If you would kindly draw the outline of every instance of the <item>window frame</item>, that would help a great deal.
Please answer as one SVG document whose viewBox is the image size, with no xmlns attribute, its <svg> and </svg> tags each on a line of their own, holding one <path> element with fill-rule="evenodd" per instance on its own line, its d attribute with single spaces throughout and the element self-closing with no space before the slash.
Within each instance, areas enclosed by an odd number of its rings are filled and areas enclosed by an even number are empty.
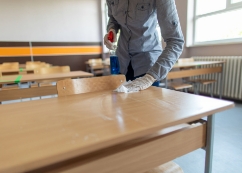
<svg viewBox="0 0 242 173">
<path fill-rule="evenodd" d="M 188 3 L 188 9 L 193 16 L 192 18 L 192 22 L 189 23 L 189 17 L 190 19 L 191 22 L 191 16 L 190 18 L 189 16 L 189 12 L 188 10 L 187 27 L 188 28 L 187 33 L 187 47 L 203 46 L 210 45 L 229 44 L 231 44 L 242 43 L 242 38 L 226 39 L 224 39 L 212 41 L 197 42 L 195 41 L 196 29 L 196 21 L 201 18 L 214 15 L 219 14 L 226 12 L 232 11 L 238 9 L 242 9 L 242 2 L 232 3 L 232 0 L 226 0 L 226 7 L 225 9 L 212 12 L 204 14 L 198 15 L 196 15 L 196 12 L 197 0 L 189 0 Z M 190 36 L 188 36 L 189 34 L 190 32 Z M 192 13 L 191 11 L 192 9 Z M 192 26 L 189 26 L 190 25 Z"/>
</svg>

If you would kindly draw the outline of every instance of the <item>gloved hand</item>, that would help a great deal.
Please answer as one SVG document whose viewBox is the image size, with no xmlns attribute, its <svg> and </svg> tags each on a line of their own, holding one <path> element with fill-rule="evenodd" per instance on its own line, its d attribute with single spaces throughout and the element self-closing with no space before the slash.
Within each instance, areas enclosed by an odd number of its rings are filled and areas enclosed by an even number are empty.
<svg viewBox="0 0 242 173">
<path fill-rule="evenodd" d="M 127 90 L 124 92 L 128 91 L 126 92 L 136 92 L 142 90 L 144 90 L 150 87 L 156 80 L 156 79 L 151 76 L 152 75 L 146 74 L 145 76 L 138 78 L 133 81 L 128 83 L 123 86 L 121 86 L 117 89 L 115 90 L 118 91 L 124 91 L 120 89 L 122 88 L 120 87 L 125 87 Z"/>
<path fill-rule="evenodd" d="M 108 49 L 112 50 L 116 49 L 116 45 L 114 44 L 112 44 L 115 42 L 117 42 L 117 37 L 116 33 L 114 29 L 110 29 L 109 32 L 112 31 L 114 36 L 113 42 L 113 43 L 112 43 L 109 39 L 108 41 L 108 35 L 109 33 L 104 36 L 104 43 Z"/>
</svg>

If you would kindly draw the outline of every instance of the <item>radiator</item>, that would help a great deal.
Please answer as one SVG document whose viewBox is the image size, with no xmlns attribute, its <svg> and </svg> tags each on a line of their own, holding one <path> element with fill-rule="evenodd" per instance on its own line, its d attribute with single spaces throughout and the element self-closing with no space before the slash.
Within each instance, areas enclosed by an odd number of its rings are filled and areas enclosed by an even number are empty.
<svg viewBox="0 0 242 173">
<path fill-rule="evenodd" d="M 218 81 L 214 84 L 214 86 L 213 94 L 219 97 L 220 91 L 220 85 L 224 86 L 223 87 L 222 97 L 238 100 L 242 100 L 242 56 L 220 56 L 222 57 L 216 56 L 209 56 L 205 57 L 193 57 L 195 61 L 225 61 L 225 63 L 223 66 L 223 78 L 221 82 L 220 75 L 222 74 L 211 74 L 199 76 L 203 79 L 214 79 Z M 210 94 L 210 92 L 209 88 L 205 85 L 200 85 L 199 89 L 200 93 Z M 208 65 L 206 66 L 202 66 L 202 68 L 204 68 L 214 66 L 219 66 L 217 65 Z"/>
</svg>

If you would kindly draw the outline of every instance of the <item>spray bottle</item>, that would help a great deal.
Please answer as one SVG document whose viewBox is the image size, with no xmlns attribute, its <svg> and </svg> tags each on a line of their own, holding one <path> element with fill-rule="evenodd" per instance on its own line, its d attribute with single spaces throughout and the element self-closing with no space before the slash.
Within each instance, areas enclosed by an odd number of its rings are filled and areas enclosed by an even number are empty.
<svg viewBox="0 0 242 173">
<path fill-rule="evenodd" d="M 120 69 L 119 65 L 118 56 L 116 54 L 117 45 L 115 44 L 114 46 L 114 50 L 110 50 L 110 73 L 113 75 L 120 74 Z M 114 41 L 114 35 L 112 31 L 110 31 L 108 35 L 108 40 L 113 43 Z"/>
</svg>

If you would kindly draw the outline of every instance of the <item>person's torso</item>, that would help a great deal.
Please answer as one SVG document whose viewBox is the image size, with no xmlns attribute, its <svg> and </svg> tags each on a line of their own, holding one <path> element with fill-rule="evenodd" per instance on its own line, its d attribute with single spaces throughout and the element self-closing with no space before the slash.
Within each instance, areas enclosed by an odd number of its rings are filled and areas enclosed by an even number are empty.
<svg viewBox="0 0 242 173">
<path fill-rule="evenodd" d="M 139 73 L 144 73 L 154 64 L 161 53 L 162 49 L 158 34 L 156 30 L 157 26 L 157 16 L 155 2 L 157 0 L 107 0 L 111 2 L 111 8 L 112 14 L 115 19 L 119 23 L 120 27 L 120 35 L 118 43 L 118 48 L 117 52 L 121 62 L 121 71 L 122 69 L 122 64 L 127 68 L 130 59 L 136 75 L 141 74 Z"/>
</svg>

